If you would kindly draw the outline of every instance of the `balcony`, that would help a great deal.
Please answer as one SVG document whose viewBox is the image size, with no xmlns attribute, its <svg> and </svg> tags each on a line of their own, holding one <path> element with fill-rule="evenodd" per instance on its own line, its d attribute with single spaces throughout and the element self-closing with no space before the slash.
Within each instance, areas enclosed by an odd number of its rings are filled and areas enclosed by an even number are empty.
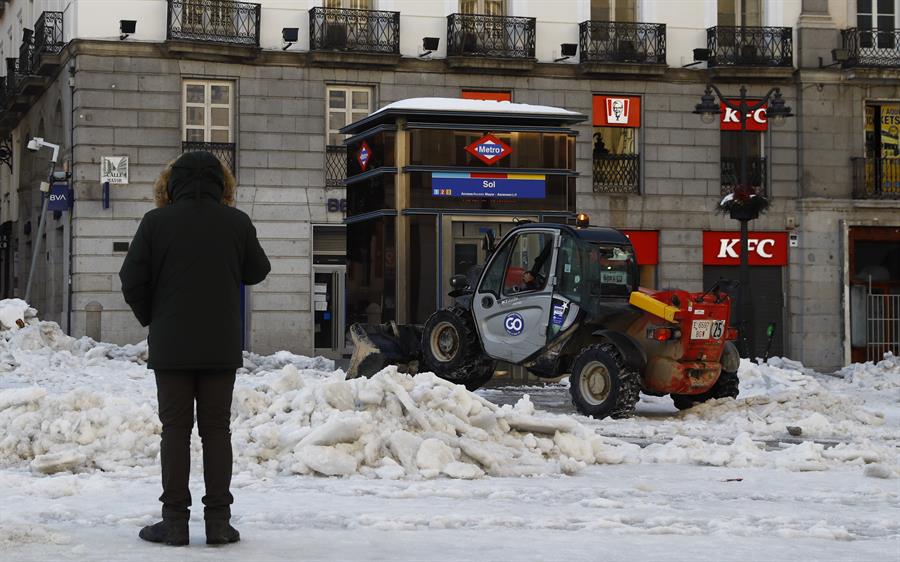
<svg viewBox="0 0 900 562">
<path fill-rule="evenodd" d="M 399 62 L 400 12 L 315 7 L 309 10 L 310 51 L 313 60 L 319 62 L 333 62 L 371 64 L 395 64 Z"/>
<path fill-rule="evenodd" d="M 198 151 L 206 151 L 212 153 L 228 166 L 232 173 L 236 175 L 236 145 L 231 143 L 196 142 L 182 141 L 182 153 Z"/>
<path fill-rule="evenodd" d="M 852 196 L 856 199 L 893 199 L 900 200 L 900 158 L 852 158 L 853 188 Z"/>
<path fill-rule="evenodd" d="M 754 188 L 758 194 L 768 197 L 767 178 L 767 160 L 763 157 L 748 157 L 748 168 L 747 172 L 749 184 Z M 723 196 L 733 192 L 735 188 L 739 185 L 740 171 L 740 158 L 723 157 L 721 160 L 721 195 Z"/>
<path fill-rule="evenodd" d="M 593 191 L 597 193 L 618 194 L 640 194 L 640 160 L 637 154 L 622 155 L 602 154 L 596 154 L 593 158 Z"/>
<path fill-rule="evenodd" d="M 43 79 L 30 73 L 30 57 L 21 58 L 6 58 L 7 71 L 6 80 L 6 107 L 13 112 L 21 112 L 28 109 L 31 105 L 31 98 L 33 93 L 38 92 L 42 89 Z"/>
<path fill-rule="evenodd" d="M 326 145 L 325 172 L 325 188 L 331 188 L 344 187 L 344 179 L 346 178 L 347 162 L 347 148 L 343 145 Z"/>
<path fill-rule="evenodd" d="M 896 29 L 881 30 L 850 28 L 841 31 L 843 48 L 848 53 L 848 60 L 842 65 L 846 68 L 851 67 L 873 67 L 900 68 L 900 30 Z"/>
<path fill-rule="evenodd" d="M 529 70 L 535 66 L 535 18 L 465 14 L 456 13 L 447 16 L 447 62 L 450 67 L 490 69 Z"/>
<path fill-rule="evenodd" d="M 44 11 L 35 24 L 34 47 L 32 54 L 31 67 L 34 73 L 40 75 L 52 75 L 61 65 L 60 54 L 65 44 L 63 30 L 63 13 L 54 11 Z"/>
<path fill-rule="evenodd" d="M 717 71 L 718 74 L 732 75 L 773 76 L 790 76 L 793 72 L 793 40 L 792 27 L 735 27 L 718 26 L 707 29 L 707 48 L 709 52 L 708 67 Z"/>
<path fill-rule="evenodd" d="M 594 21 L 585 21 L 580 24 L 580 68 L 582 72 L 601 74 L 639 74 L 662 75 L 666 69 L 666 24 Z"/>
<path fill-rule="evenodd" d="M 260 4 L 220 0 L 167 0 L 168 5 L 167 18 L 167 49 L 173 53 L 189 53 L 195 55 L 214 55 L 241 58 L 252 58 L 258 55 L 260 43 Z"/>
</svg>

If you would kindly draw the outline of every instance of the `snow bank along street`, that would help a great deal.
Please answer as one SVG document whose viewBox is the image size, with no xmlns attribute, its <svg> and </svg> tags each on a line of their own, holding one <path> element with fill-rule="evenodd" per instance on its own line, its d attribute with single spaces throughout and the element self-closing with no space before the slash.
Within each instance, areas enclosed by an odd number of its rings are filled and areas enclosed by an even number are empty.
<svg viewBox="0 0 900 562">
<path fill-rule="evenodd" d="M 243 543 L 216 552 L 221 559 L 272 559 L 304 552 L 312 559 L 450 560 L 477 553 L 482 560 L 544 559 L 595 560 L 600 548 L 614 559 L 663 557 L 701 559 L 791 558 L 897 560 L 900 552 L 900 359 L 889 356 L 877 364 L 856 364 L 832 375 L 818 374 L 786 359 L 774 358 L 765 365 L 742 363 L 740 398 L 710 402 L 678 414 L 668 398 L 644 397 L 633 420 L 600 420 L 542 411 L 525 394 L 513 404 L 500 406 L 489 399 L 508 392 L 489 389 L 473 393 L 427 373 L 409 377 L 389 367 L 371 379 L 348 379 L 327 360 L 281 352 L 271 356 L 247 354 L 235 388 L 232 429 L 235 454 L 235 523 L 246 537 Z M 0 300 L 0 504 L 0 552 L 4 559 L 161 559 L 160 547 L 138 543 L 137 530 L 157 517 L 159 432 L 152 372 L 146 369 L 146 343 L 123 347 L 65 336 L 55 323 L 41 322 L 23 300 Z M 178 559 L 203 558 L 202 524 L 195 520 L 191 548 L 177 550 Z M 200 477 L 200 445 L 194 434 L 194 477 Z M 202 490 L 202 479 L 191 481 L 196 499 Z M 787 427 L 800 428 L 798 437 L 789 436 Z"/>
</svg>

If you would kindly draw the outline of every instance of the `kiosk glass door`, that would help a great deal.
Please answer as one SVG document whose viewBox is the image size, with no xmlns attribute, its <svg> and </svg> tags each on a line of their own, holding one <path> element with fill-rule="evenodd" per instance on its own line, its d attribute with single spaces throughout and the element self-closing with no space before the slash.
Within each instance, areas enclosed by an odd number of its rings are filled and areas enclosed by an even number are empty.
<svg viewBox="0 0 900 562">
<path fill-rule="evenodd" d="M 331 265 L 313 265 L 313 272 L 312 303 L 314 327 L 314 350 L 316 354 L 335 359 L 340 358 L 345 346 L 345 315 L 344 306 L 345 284 L 345 266 Z"/>
<path fill-rule="evenodd" d="M 452 304 L 453 299 L 447 295 L 451 289 L 449 283 L 450 278 L 457 274 L 467 275 L 472 267 L 485 265 L 486 253 L 482 246 L 485 234 L 489 231 L 493 232 L 495 243 L 499 244 L 500 240 L 515 226 L 511 218 L 490 216 L 443 216 L 443 254 L 442 273 L 439 285 L 441 289 L 441 301 L 445 307 Z M 519 218 L 537 221 L 537 217 L 524 216 Z"/>
</svg>

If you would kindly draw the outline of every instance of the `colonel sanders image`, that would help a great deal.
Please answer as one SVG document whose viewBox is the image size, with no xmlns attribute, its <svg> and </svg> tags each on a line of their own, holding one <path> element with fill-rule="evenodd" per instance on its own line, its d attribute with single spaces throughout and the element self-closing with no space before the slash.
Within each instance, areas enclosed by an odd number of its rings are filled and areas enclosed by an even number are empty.
<svg viewBox="0 0 900 562">
<path fill-rule="evenodd" d="M 629 100 L 620 98 L 607 98 L 607 122 L 610 124 L 620 124 L 627 125 L 628 123 L 629 105 Z"/>
</svg>

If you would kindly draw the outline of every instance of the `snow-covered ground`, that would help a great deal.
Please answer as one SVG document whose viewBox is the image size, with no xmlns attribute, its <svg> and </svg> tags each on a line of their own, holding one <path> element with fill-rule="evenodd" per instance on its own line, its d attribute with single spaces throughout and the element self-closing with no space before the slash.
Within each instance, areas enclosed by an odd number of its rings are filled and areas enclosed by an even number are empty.
<svg viewBox="0 0 900 562">
<path fill-rule="evenodd" d="M 242 531 L 242 543 L 212 550 L 204 544 L 201 509 L 195 509 L 190 548 L 174 549 L 144 543 L 135 536 L 141 526 L 156 520 L 159 510 L 158 424 L 153 373 L 145 368 L 146 344 L 123 347 L 65 336 L 55 324 L 40 322 L 22 301 L 0 302 L 0 560 L 579 560 L 618 559 L 716 560 L 785 559 L 900 560 L 900 359 L 891 357 L 824 376 L 785 359 L 741 364 L 741 397 L 704 404 L 679 414 L 668 398 L 643 397 L 635 419 L 598 421 L 576 415 L 568 403 L 566 386 L 488 389 L 473 393 L 424 373 L 413 377 L 388 369 L 371 379 L 349 380 L 330 361 L 282 352 L 271 356 L 246 355 L 235 392 L 232 427 L 235 458 L 233 523 Z M 198 439 L 195 434 L 192 489 L 197 508 L 203 491 Z M 789 436 L 787 426 L 800 428 L 800 436 Z"/>
</svg>

